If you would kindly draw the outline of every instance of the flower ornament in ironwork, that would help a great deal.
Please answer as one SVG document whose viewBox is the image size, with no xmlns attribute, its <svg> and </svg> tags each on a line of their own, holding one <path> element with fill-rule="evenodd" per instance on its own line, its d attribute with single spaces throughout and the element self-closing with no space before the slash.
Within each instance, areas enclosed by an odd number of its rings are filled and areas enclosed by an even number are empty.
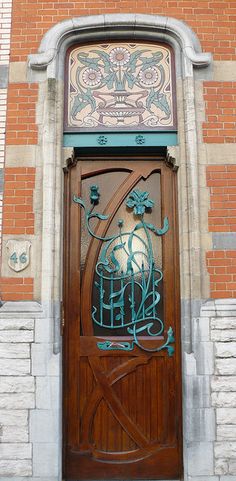
<svg viewBox="0 0 236 481">
<path fill-rule="evenodd" d="M 152 208 L 154 205 L 154 201 L 150 199 L 148 199 L 149 195 L 149 193 L 147 192 L 143 192 L 139 190 L 133 190 L 126 201 L 127 208 L 128 207 L 134 210 L 134 214 L 138 216 L 143 216 L 146 210 Z"/>
<path fill-rule="evenodd" d="M 139 218 L 132 230 L 126 230 L 123 219 L 117 220 L 118 232 L 105 238 L 96 234 L 90 224 L 90 220 L 95 219 L 99 222 L 107 221 L 110 216 L 94 211 L 95 205 L 99 205 L 99 187 L 95 184 L 90 186 L 90 198 L 92 207 L 88 210 L 82 198 L 74 196 L 72 200 L 85 210 L 87 230 L 92 237 L 102 243 L 101 251 L 95 267 L 95 276 L 94 287 L 98 292 L 97 300 L 92 308 L 91 317 L 94 324 L 109 330 L 122 329 L 126 336 L 130 336 L 130 340 L 118 341 L 111 339 L 97 342 L 97 347 L 101 350 L 120 350 L 131 351 L 136 347 L 149 352 L 157 352 L 167 348 L 169 357 L 173 355 L 174 351 L 173 345 L 174 341 L 173 329 L 169 327 L 166 333 L 166 339 L 160 343 L 160 336 L 164 335 L 165 329 L 164 322 L 159 316 L 159 303 L 161 299 L 161 293 L 160 284 L 163 278 L 163 271 L 154 264 L 153 235 L 162 236 L 166 234 L 169 228 L 168 217 L 164 218 L 163 228 L 158 228 L 144 220 L 144 215 L 146 211 L 154 206 L 154 201 L 149 198 L 149 193 L 136 189 L 131 192 L 126 201 L 126 206 L 133 210 L 134 214 Z M 155 348 L 149 348 L 141 341 L 145 335 L 151 338 L 156 338 L 159 343 Z"/>
<path fill-rule="evenodd" d="M 97 138 L 97 142 L 101 145 L 106 145 L 108 141 L 108 138 L 106 137 L 107 136 L 101 135 Z"/>
<path fill-rule="evenodd" d="M 94 205 L 98 203 L 100 195 L 98 186 L 96 185 L 91 185 L 90 188 L 90 198 L 91 204 L 95 204 Z"/>
<path fill-rule="evenodd" d="M 140 134 L 136 136 L 135 139 L 136 144 L 141 145 L 145 144 L 145 137 L 142 135 Z"/>
</svg>

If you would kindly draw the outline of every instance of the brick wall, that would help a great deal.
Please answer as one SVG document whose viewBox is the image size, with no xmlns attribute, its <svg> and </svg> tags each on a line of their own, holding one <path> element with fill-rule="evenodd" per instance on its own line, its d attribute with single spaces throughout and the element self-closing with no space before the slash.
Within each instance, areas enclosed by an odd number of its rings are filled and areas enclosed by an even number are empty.
<svg viewBox="0 0 236 481">
<path fill-rule="evenodd" d="M 18 84 L 17 82 L 13 84 L 9 84 L 8 95 L 7 125 L 6 140 L 6 144 L 18 145 L 20 144 L 27 145 L 37 144 L 37 129 L 35 115 L 35 108 L 38 95 L 38 85 L 25 83 Z"/>
<path fill-rule="evenodd" d="M 207 143 L 236 143 L 236 82 L 204 82 L 204 95 L 206 114 L 206 122 L 203 123 L 203 140 Z"/>
<path fill-rule="evenodd" d="M 210 206 L 208 219 L 210 232 L 223 233 L 232 233 L 236 232 L 236 165 L 212 165 L 207 167 L 207 185 L 210 191 Z M 228 298 L 236 297 L 236 250 L 215 250 L 206 253 L 207 268 L 210 276 L 210 294 L 212 298 Z"/>
<path fill-rule="evenodd" d="M 21 278 L 23 277 L 1 277 L 1 296 L 3 301 L 15 301 L 32 300 L 33 296 L 33 279 L 27 277 Z"/>
<path fill-rule="evenodd" d="M 11 45 L 11 62 L 25 61 L 30 53 L 36 52 L 44 34 L 50 27 L 65 19 L 83 15 L 92 15 L 101 13 L 119 13 L 140 12 L 170 16 L 185 21 L 197 34 L 201 43 L 203 50 L 212 52 L 215 60 L 236 60 L 236 9 L 234 3 L 228 0 L 221 2 L 208 1 L 204 0 L 200 2 L 183 0 L 179 2 L 171 0 L 163 3 L 159 0 L 125 0 L 105 2 L 101 0 L 97 3 L 92 2 L 54 0 L 54 2 L 43 0 L 14 0 L 13 5 L 13 15 Z M 206 119 L 202 126 L 203 130 L 203 142 L 216 144 L 221 143 L 235 143 L 235 134 L 236 128 L 235 113 L 236 82 L 209 82 L 204 82 L 204 96 L 206 111 Z M 38 97 L 38 85 L 25 83 L 12 83 L 9 88 L 8 112 L 7 117 L 7 145 L 37 145 L 37 128 L 35 116 L 35 108 Z M 25 208 L 20 203 L 24 197 L 20 189 L 10 189 L 6 179 L 6 208 L 4 216 L 4 234 L 29 234 L 34 232 L 34 217 L 31 200 L 32 192 L 27 197 L 27 203 Z M 229 179 L 223 187 L 224 192 L 217 192 L 217 183 L 223 180 L 214 178 L 215 173 L 208 171 L 208 186 L 211 190 L 211 204 L 209 214 L 209 232 L 233 232 L 235 228 L 234 219 L 234 209 L 230 205 L 230 193 L 225 191 L 233 179 Z M 9 21 L 10 11 L 4 11 L 5 21 Z M 9 190 L 13 190 L 13 196 L 9 195 Z M 218 295 L 225 291 L 218 289 Z M 215 182 L 215 186 L 210 186 L 211 181 Z M 221 173 L 227 176 L 227 171 Z"/>
<path fill-rule="evenodd" d="M 33 234 L 34 232 L 33 194 L 35 185 L 35 168 L 27 168 L 20 167 L 16 168 L 5 168 L 5 184 L 3 218 L 3 234 Z"/>
<path fill-rule="evenodd" d="M 231 251 L 225 250 L 217 250 L 215 251 L 210 251 L 206 253 L 207 268 L 210 276 L 210 280 L 211 298 L 229 298 L 236 297 L 236 250 Z"/>
<path fill-rule="evenodd" d="M 4 1 L 0 1 L 0 253 L 1 251 L 2 227 L 2 205 L 3 201 L 2 186 L 3 171 L 5 156 L 5 142 L 6 120 L 7 89 L 7 80 L 9 60 L 10 46 L 11 15 L 12 4 L 12 0 L 6 0 Z"/>
<path fill-rule="evenodd" d="M 14 0 L 13 9 L 13 18 L 18 18 L 18 21 L 13 22 L 11 60 L 15 61 L 26 60 L 28 54 L 36 51 L 44 33 L 54 24 L 70 17 L 85 15 L 93 15 L 103 13 L 145 13 L 175 17 L 188 23 L 198 35 L 204 50 L 213 52 L 215 60 L 231 60 L 236 59 L 236 11 L 235 2 L 229 1 L 216 2 L 204 0 L 200 2 L 194 0 L 170 1 L 152 0 L 118 0 L 105 2 L 101 0 L 97 2 L 79 0 L 69 1 L 56 0 L 52 1 L 40 0 Z"/>
<path fill-rule="evenodd" d="M 207 185 L 210 190 L 210 196 L 209 225 L 209 231 L 214 232 L 236 232 L 236 165 L 212 165 L 207 167 Z"/>
<path fill-rule="evenodd" d="M 2 0 L 4 1 L 0 1 L 0 65 L 8 65 L 9 61 L 10 39 L 11 20 L 12 10 L 12 0 Z"/>
</svg>

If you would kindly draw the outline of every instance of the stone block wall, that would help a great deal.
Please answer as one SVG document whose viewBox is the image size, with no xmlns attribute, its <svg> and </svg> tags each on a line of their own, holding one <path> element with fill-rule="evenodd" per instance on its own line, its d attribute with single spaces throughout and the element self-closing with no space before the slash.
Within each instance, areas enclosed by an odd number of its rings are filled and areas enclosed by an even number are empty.
<svg viewBox="0 0 236 481">
<path fill-rule="evenodd" d="M 0 478 L 11 476 L 32 476 L 32 445 L 29 434 L 29 419 L 30 409 L 35 408 L 35 380 L 32 375 L 31 364 L 31 346 L 34 339 L 34 318 L 17 319 L 13 317 L 8 318 L 4 318 L 2 313 L 0 320 L 0 355 L 1 359 L 0 368 L 0 470 Z"/>
<path fill-rule="evenodd" d="M 24 480 L 45 481 L 58 481 L 60 477 L 60 455 L 58 449 L 60 437 L 60 406 L 61 402 L 59 372 L 60 356 L 53 355 L 52 334 L 51 320 L 45 316 L 40 305 L 36 303 L 27 303 L 21 302 L 15 303 L 9 302 L 4 305 L 0 312 L 0 480 L 10 479 L 14 481 Z"/>
<path fill-rule="evenodd" d="M 210 331 L 210 340 L 213 344 L 214 358 L 213 375 L 211 379 L 211 406 L 215 413 L 215 430 L 214 449 L 215 465 L 214 467 L 215 473 L 221 481 L 235 480 L 236 476 L 236 341 L 236 300 L 216 300 L 215 302 L 209 301 L 202 309 L 202 315 L 206 318 L 209 323 Z"/>
</svg>

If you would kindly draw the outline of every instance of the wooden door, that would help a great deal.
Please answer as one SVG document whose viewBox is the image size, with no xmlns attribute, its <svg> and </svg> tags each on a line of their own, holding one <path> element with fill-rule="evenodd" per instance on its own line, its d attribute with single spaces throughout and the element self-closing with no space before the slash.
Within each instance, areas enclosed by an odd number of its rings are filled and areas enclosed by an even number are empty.
<svg viewBox="0 0 236 481">
<path fill-rule="evenodd" d="M 181 434 L 181 394 L 178 253 L 178 244 L 176 218 L 176 174 L 160 156 L 142 158 L 129 157 L 97 158 L 81 158 L 72 160 L 65 171 L 64 292 L 64 475 L 66 480 L 141 479 L 177 479 L 182 471 Z"/>
</svg>

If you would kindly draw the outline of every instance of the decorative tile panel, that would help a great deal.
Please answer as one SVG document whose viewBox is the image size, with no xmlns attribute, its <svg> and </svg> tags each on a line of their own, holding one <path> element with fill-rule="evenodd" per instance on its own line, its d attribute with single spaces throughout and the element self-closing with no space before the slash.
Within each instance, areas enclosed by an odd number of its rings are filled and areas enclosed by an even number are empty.
<svg viewBox="0 0 236 481">
<path fill-rule="evenodd" d="M 70 51 L 68 58 L 65 116 L 65 131 L 106 130 L 172 130 L 176 130 L 173 61 L 173 53 L 167 46 L 148 44 L 113 43 L 107 44 L 80 46 Z"/>
</svg>

